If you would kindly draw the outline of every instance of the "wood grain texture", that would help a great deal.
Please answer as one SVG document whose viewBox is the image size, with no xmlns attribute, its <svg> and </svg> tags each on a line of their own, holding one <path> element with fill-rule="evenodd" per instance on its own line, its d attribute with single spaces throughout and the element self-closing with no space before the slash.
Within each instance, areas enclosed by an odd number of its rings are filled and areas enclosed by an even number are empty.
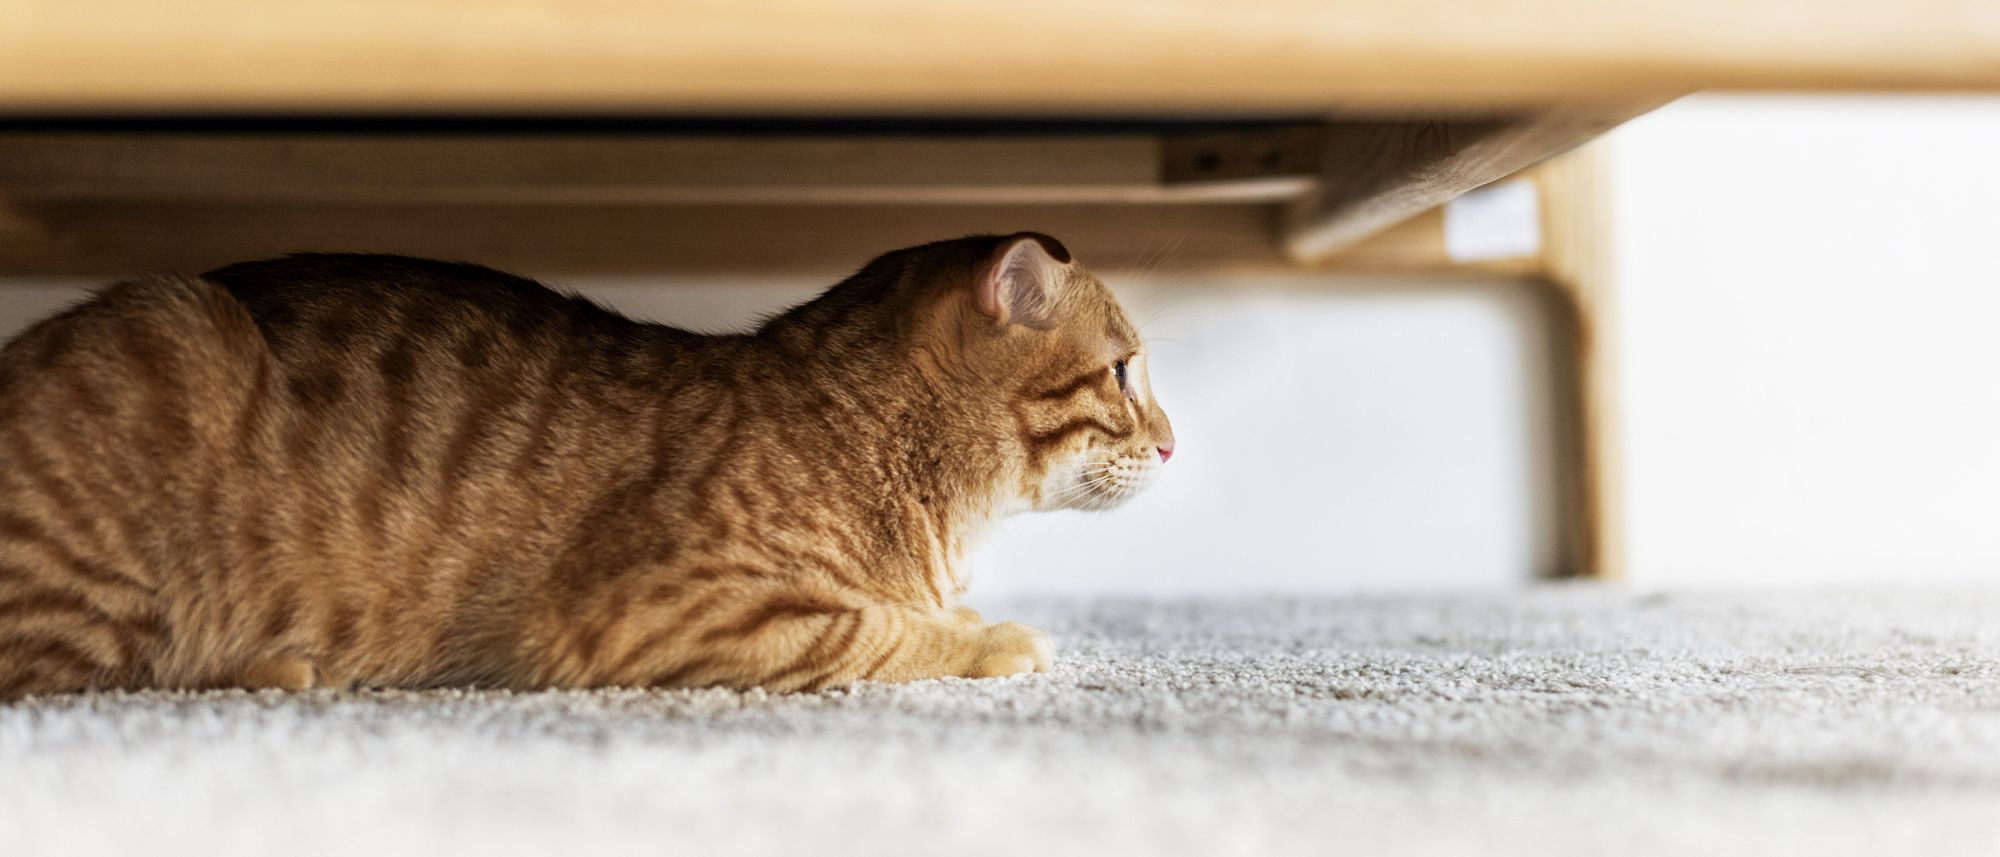
<svg viewBox="0 0 2000 857">
<path fill-rule="evenodd" d="M 11 0 L 0 33 L 0 110 L 340 110 L 817 112 L 1103 111 L 1316 112 L 1339 107 L 1523 107 L 1564 101 L 1669 97 L 1700 89 L 1968 89 L 2000 87 L 2000 14 L 1991 3 L 1921 0 L 1802 3 L 1795 0 L 1628 0 L 1614 4 L 1535 0 L 1469 6 L 1460 0 L 1242 0 L 1230 3 L 1161 3 L 1154 0 L 966 0 L 947 4 L 874 0 L 683 0 L 665 4 L 643 0 L 301 0 L 275 5 L 257 0 L 199 0 L 170 4 L 132 0 Z"/>
<path fill-rule="evenodd" d="M 1626 120 L 1659 105 L 1649 102 L 1611 107 L 1561 108 L 1530 115 L 1481 119 L 1449 119 L 1428 117 L 1328 125 L 1321 152 L 1322 174 L 1317 190 L 1290 208 L 1286 222 L 1285 249 L 1294 259 L 1306 264 L 1340 250 L 1392 224 L 1438 206 L 1470 190 L 1512 174 L 1587 141 Z"/>
</svg>

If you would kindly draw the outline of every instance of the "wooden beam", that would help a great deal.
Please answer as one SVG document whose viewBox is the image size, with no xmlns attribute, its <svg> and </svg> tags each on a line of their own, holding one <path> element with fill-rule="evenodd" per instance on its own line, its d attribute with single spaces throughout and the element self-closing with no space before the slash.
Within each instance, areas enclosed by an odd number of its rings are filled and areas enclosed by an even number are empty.
<svg viewBox="0 0 2000 857">
<path fill-rule="evenodd" d="M 1161 179 L 1171 186 L 1198 186 L 1278 180 L 1317 180 L 1329 131 L 1326 123 L 1297 123 L 1218 131 L 1169 134 L 1162 139 Z"/>
<path fill-rule="evenodd" d="M 1297 153 L 1276 168 L 1169 177 L 1168 142 L 1157 135 L 849 136 L 842 137 L 449 135 L 377 134 L 0 133 L 0 193 L 38 200 L 203 200 L 235 202 L 670 204 L 800 203 L 823 204 L 1230 203 L 1294 199 L 1312 187 L 1305 156 Z M 1174 142 L 1175 155 L 1185 160 L 1188 143 Z"/>
<path fill-rule="evenodd" d="M 1438 206 L 1470 190 L 1515 173 L 1542 160 L 1576 146 L 1657 105 L 1650 102 L 1642 106 L 1565 108 L 1519 117 L 1480 119 L 1419 118 L 1329 125 L 1320 153 L 1322 174 L 1318 190 L 1296 204 L 1287 215 L 1285 252 L 1302 264 L 1312 265 L 1384 228 Z"/>
<path fill-rule="evenodd" d="M 17 256 L 45 250 L 50 236 L 46 224 L 39 218 L 32 216 L 22 207 L 0 195 L 0 252 Z"/>
<path fill-rule="evenodd" d="M 1109 268 L 1136 267 L 1174 252 L 1177 264 L 1282 267 L 1269 241 L 1269 213 L 1264 207 L 1239 205 L 873 206 L 432 205 L 155 202 L 47 206 L 49 224 L 63 236 L 59 252 L 0 257 L 0 273 L 114 276 L 140 272 L 201 270 L 218 264 L 303 251 L 384 252 L 462 260 L 525 271 L 582 274 L 806 275 L 838 278 L 890 249 L 973 233 L 1037 230 L 1061 236 L 1086 263 Z"/>
<path fill-rule="evenodd" d="M 1092 269 L 1115 275 L 1144 270 L 1158 275 L 1280 273 L 1297 271 L 1272 240 L 1274 212 L 1266 205 L 897 205 L 879 206 L 425 205 L 172 202 L 156 200 L 45 205 L 42 221 L 63 238 L 55 244 L 0 250 L 0 275 L 69 275 L 107 277 L 162 271 L 196 271 L 231 262 L 303 251 L 389 252 L 472 261 L 529 272 L 572 274 L 806 275 L 836 279 L 886 250 L 965 234 L 1038 230 L 1058 236 Z M 1381 275 L 1479 271 L 1515 273 L 1526 269 L 1516 262 L 1464 265 L 1445 255 L 1440 217 L 1427 214 L 1357 246 L 1326 270 Z"/>
<path fill-rule="evenodd" d="M 1793 0 L 1631 0 L 1594 4 L 1549 0 L 1467 5 L 1463 0 L 1237 0 L 1227 3 L 1162 3 L 1157 0 L 964 0 L 948 3 L 859 0 L 294 0 L 276 5 L 264 0 L 9 0 L 0 32 L 0 111 L 342 111 L 822 113 L 1316 113 L 1335 108 L 1518 108 L 1552 103 L 1674 96 L 1701 89 L 1975 89 L 2000 87 L 2000 20 L 1988 3 L 1948 0 L 1810 3 Z"/>
</svg>

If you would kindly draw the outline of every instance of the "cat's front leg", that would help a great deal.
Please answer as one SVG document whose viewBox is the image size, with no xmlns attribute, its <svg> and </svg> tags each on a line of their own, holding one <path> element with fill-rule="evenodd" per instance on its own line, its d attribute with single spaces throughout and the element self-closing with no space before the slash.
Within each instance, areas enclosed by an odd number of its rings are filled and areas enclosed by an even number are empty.
<svg viewBox="0 0 2000 857">
<path fill-rule="evenodd" d="M 1010 622 L 983 626 L 980 652 L 967 676 L 975 678 L 997 677 L 1021 673 L 1047 671 L 1052 662 L 1052 647 L 1041 633 L 1025 625 Z"/>
<path fill-rule="evenodd" d="M 820 604 L 796 594 L 773 594 L 686 624 L 672 632 L 645 634 L 605 670 L 599 683 L 664 687 L 720 686 L 788 691 L 834 687 L 864 680 L 899 682 L 952 676 L 981 678 L 1047 670 L 1051 661 L 1051 647 L 1040 633 L 1017 623 L 984 624 L 975 614 L 891 604 L 844 607 Z"/>
</svg>

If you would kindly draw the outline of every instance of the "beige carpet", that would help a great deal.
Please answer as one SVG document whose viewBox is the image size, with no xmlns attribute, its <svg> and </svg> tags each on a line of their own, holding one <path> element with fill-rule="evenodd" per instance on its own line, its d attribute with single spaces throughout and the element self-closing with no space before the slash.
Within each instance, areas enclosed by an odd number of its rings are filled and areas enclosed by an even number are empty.
<svg viewBox="0 0 2000 857">
<path fill-rule="evenodd" d="M 1028 619 L 1052 631 L 1063 650 L 1053 674 L 987 682 L 947 681 L 788 697 L 723 692 L 232 694 L 49 698 L 0 708 L 0 854 L 1002 854 L 1875 855 L 2000 854 L 2000 591 L 1789 596 L 1639 595 L 1591 588 L 1556 587 L 1493 596 L 1209 601 L 1022 602 L 984 605 L 989 615 Z"/>
</svg>

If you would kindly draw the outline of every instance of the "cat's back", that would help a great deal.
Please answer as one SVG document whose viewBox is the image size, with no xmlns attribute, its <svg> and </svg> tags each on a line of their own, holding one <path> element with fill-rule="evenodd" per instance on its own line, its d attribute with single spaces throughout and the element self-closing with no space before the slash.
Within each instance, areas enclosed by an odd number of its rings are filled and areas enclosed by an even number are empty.
<svg viewBox="0 0 2000 857">
<path fill-rule="evenodd" d="M 458 342 L 468 350 L 470 368 L 477 368 L 510 350 L 542 350 L 570 339 L 601 340 L 636 335 L 640 325 L 582 298 L 558 292 L 532 280 L 471 264 L 378 254 L 299 254 L 232 265 L 203 274 L 203 279 L 221 287 L 246 309 L 274 348 L 285 355 L 338 359 L 404 340 L 418 346 Z"/>
<path fill-rule="evenodd" d="M 193 440 L 192 435 L 216 429 L 216 417 L 229 411 L 230 401 L 240 397 L 268 353 L 254 321 L 242 305 L 220 286 L 197 277 L 155 276 L 114 284 L 69 310 L 35 324 L 0 348 L 0 413 L 16 435 L 47 439 L 73 437 L 80 426 L 154 431 L 157 441 Z M 17 444 L 8 447 L 10 460 L 26 454 Z"/>
</svg>

